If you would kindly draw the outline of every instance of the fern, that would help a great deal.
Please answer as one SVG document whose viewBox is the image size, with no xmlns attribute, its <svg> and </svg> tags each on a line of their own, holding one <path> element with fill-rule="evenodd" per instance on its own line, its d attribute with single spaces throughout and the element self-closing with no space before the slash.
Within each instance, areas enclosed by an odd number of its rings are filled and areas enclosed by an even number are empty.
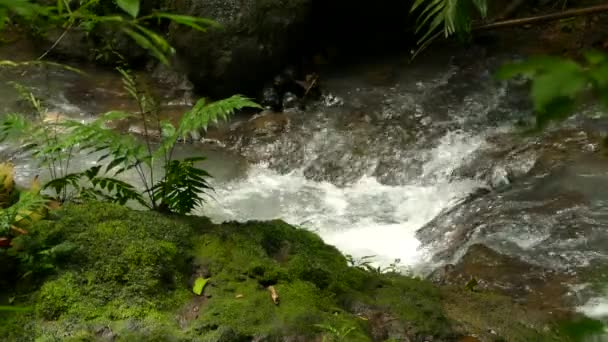
<svg viewBox="0 0 608 342">
<path fill-rule="evenodd" d="M 11 235 L 13 231 L 21 231 L 17 228 L 30 223 L 34 220 L 33 217 L 40 210 L 46 206 L 46 201 L 38 192 L 32 192 L 27 191 L 19 193 L 19 200 L 11 206 L 4 209 L 0 209 L 0 235 Z"/>
<path fill-rule="evenodd" d="M 165 176 L 153 189 L 155 200 L 159 202 L 159 208 L 163 211 L 169 211 L 184 214 L 190 213 L 196 207 L 202 205 L 205 201 L 203 195 L 213 189 L 206 180 L 212 176 L 204 170 L 194 166 L 195 162 L 203 161 L 206 158 L 188 158 L 183 160 L 172 160 L 166 166 L 166 172 Z"/>
<path fill-rule="evenodd" d="M 416 33 L 423 35 L 418 41 L 419 48 L 416 54 L 428 47 L 433 41 L 443 33 L 446 38 L 454 34 L 458 34 L 462 37 L 470 33 L 472 25 L 472 13 L 476 11 L 484 18 L 487 14 L 487 0 L 416 0 L 412 7 L 411 11 L 417 14 L 416 29 Z"/>
<path fill-rule="evenodd" d="M 33 133 L 34 126 L 32 123 L 32 121 L 21 115 L 17 114 L 7 114 L 0 122 L 0 142 L 4 142 L 8 140 L 13 140 L 18 139 L 29 136 L 30 133 Z"/>
<path fill-rule="evenodd" d="M 188 134 L 200 132 L 202 130 L 206 130 L 211 123 L 216 123 L 220 120 L 227 120 L 237 110 L 248 107 L 255 108 L 261 108 L 258 104 L 245 97 L 239 95 L 235 95 L 229 98 L 215 102 L 209 103 L 204 99 L 200 99 L 191 110 L 185 113 L 180 122 L 179 127 L 176 132 L 177 137 L 185 139 Z"/>
<path fill-rule="evenodd" d="M 64 148 L 78 145 L 79 149 L 90 154 L 103 151 L 105 154 L 100 157 L 99 162 L 111 156 L 112 162 L 106 167 L 106 172 L 119 167 L 118 174 L 134 167 L 140 163 L 150 164 L 150 158 L 147 156 L 145 146 L 132 136 L 121 134 L 106 127 L 107 123 L 113 120 L 118 120 L 130 117 L 130 114 L 122 112 L 115 111 L 106 113 L 92 123 L 83 123 L 75 121 L 66 121 L 63 126 L 69 129 L 69 133 L 62 138 L 62 144 Z"/>
</svg>

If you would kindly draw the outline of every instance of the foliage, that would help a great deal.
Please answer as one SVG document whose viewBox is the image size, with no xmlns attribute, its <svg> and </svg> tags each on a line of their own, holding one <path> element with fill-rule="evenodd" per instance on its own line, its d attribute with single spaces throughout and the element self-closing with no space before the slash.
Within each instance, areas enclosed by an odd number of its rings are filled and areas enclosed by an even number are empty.
<svg viewBox="0 0 608 342">
<path fill-rule="evenodd" d="M 536 123 L 538 128 L 544 128 L 549 122 L 563 120 L 571 115 L 582 97 L 588 94 L 596 97 L 608 109 L 608 55 L 593 51 L 585 53 L 583 62 L 579 63 L 569 59 L 557 57 L 545 56 L 534 57 L 520 62 L 505 65 L 497 72 L 497 77 L 501 79 L 509 79 L 519 75 L 532 79 L 531 95 L 536 113 Z"/>
<path fill-rule="evenodd" d="M 500 302 L 486 299 L 484 292 L 440 290 L 429 282 L 396 274 L 376 274 L 348 266 L 345 258 L 336 248 L 327 245 L 314 233 L 293 227 L 281 221 L 213 224 L 208 219 L 195 217 L 173 217 L 151 212 L 137 212 L 114 204 L 89 202 L 83 205 L 70 204 L 53 213 L 53 219 L 37 222 L 28 234 L 50 246 L 64 240 L 79 247 L 57 263 L 57 274 L 46 279 L 41 289 L 32 287 L 16 294 L 13 306 L 36 307 L 33 312 L 0 313 L 0 340 L 15 341 L 26 339 L 49 340 L 99 340 L 100 329 L 108 327 L 118 341 L 216 340 L 231 341 L 249 340 L 258 335 L 274 341 L 296 336 L 304 340 L 321 340 L 322 335 L 332 335 L 314 325 L 330 326 L 347 333 L 345 340 L 354 342 L 375 340 L 379 335 L 414 340 L 451 340 L 459 336 L 456 324 L 445 316 L 448 308 L 443 301 L 446 295 L 461 300 L 458 308 L 449 307 L 455 322 L 478 322 L 478 329 L 467 331 L 489 339 L 515 341 L 543 341 L 551 326 L 544 324 L 530 326 L 520 323 L 534 315 L 527 311 L 512 311 L 516 306 L 509 297 L 502 297 Z M 193 295 L 190 279 L 210 274 L 204 298 Z M 276 306 L 264 284 L 271 283 L 281 298 L 281 304 Z M 467 304 L 472 306 L 470 310 L 461 311 Z"/>
<path fill-rule="evenodd" d="M 48 12 L 48 8 L 39 5 L 28 0 L 0 0 L 0 29 L 4 27 L 9 20 L 9 14 L 15 14 L 22 17 L 27 19 L 31 19 L 38 15 L 46 15 Z"/>
<path fill-rule="evenodd" d="M 462 37 L 466 36 L 470 33 L 472 26 L 472 13 L 477 12 L 482 17 L 487 16 L 487 0 L 416 0 L 413 5 L 411 11 L 416 14 L 417 18 L 416 25 L 416 33 L 422 35 L 418 41 L 419 49 L 417 53 L 424 49 L 443 33 L 446 38 L 456 33 Z"/>
<path fill-rule="evenodd" d="M 351 255 L 346 255 L 347 262 L 350 267 L 354 267 L 370 272 L 379 274 L 388 273 L 401 273 L 400 267 L 401 259 L 395 259 L 392 263 L 385 267 L 373 265 L 373 260 L 376 256 L 374 255 L 366 256 L 356 259 Z"/>
<path fill-rule="evenodd" d="M 12 13 L 31 21 L 35 17 L 45 18 L 49 22 L 63 28 L 64 32 L 56 43 L 64 37 L 67 32 L 77 27 L 91 32 L 102 24 L 118 33 L 124 34 L 162 63 L 169 64 L 169 58 L 175 53 L 174 49 L 163 36 L 148 28 L 153 24 L 165 20 L 203 32 L 212 27 L 218 27 L 218 24 L 211 20 L 203 18 L 159 12 L 155 12 L 140 16 L 140 0 L 116 0 L 115 3 L 122 13 L 97 13 L 96 9 L 101 5 L 100 0 L 86 0 L 77 2 L 64 0 L 58 0 L 54 6 L 42 6 L 31 0 L 0 0 L 0 30 L 9 19 Z M 40 57 L 46 56 L 49 51 Z"/>
<path fill-rule="evenodd" d="M 136 79 L 129 73 L 121 69 L 125 89 L 138 104 L 139 111 L 135 113 L 111 111 L 88 123 L 58 117 L 49 117 L 40 100 L 36 98 L 22 86 L 16 86 L 32 106 L 36 115 L 36 122 L 29 121 L 26 116 L 11 114 L 0 122 L 0 140 L 17 139 L 26 146 L 41 163 L 48 168 L 51 179 L 43 188 L 54 191 L 54 197 L 61 202 L 76 198 L 103 200 L 124 205 L 131 201 L 154 210 L 186 214 L 204 203 L 204 194 L 212 190 L 207 180 L 211 175 L 194 165 L 205 158 L 191 158 L 175 161 L 173 154 L 176 144 L 191 134 L 207 129 L 208 125 L 229 117 L 237 109 L 259 106 L 248 99 L 237 95 L 222 101 L 210 102 L 200 99 L 193 108 L 185 113 L 177 127 L 171 123 L 160 118 L 156 102 L 149 93 L 139 90 Z M 108 128 L 110 122 L 135 118 L 143 121 L 145 130 L 142 139 L 120 133 Z M 97 161 L 106 163 L 103 167 L 99 164 L 81 172 L 71 172 L 70 163 L 76 153 L 92 155 L 102 153 Z M 115 177 L 129 170 L 136 172 L 140 179 L 143 192 L 138 191 L 136 187 Z M 165 172 L 161 177 L 155 178 L 154 167 L 159 159 L 163 163 Z M 161 132 L 160 142 L 156 148 L 153 131 Z"/>
<path fill-rule="evenodd" d="M 322 342 L 337 342 L 348 341 L 348 335 L 352 333 L 356 328 L 351 326 L 344 326 L 340 328 L 337 328 L 331 325 L 327 324 L 315 324 L 314 326 L 327 333 L 323 338 Z"/>
<path fill-rule="evenodd" d="M 17 191 L 14 185 L 13 176 L 14 168 L 11 164 L 3 163 L 0 167 L 0 248 L 4 248 L 9 247 L 12 243 L 12 239 L 16 236 L 22 235 L 28 233 L 24 229 L 35 220 L 40 218 L 40 212 L 46 205 L 45 201 L 39 193 L 40 187 L 37 180 L 33 182 L 30 190 L 26 191 Z"/>
<path fill-rule="evenodd" d="M 200 296 L 201 295 L 202 295 L 204 289 L 207 284 L 209 279 L 208 279 L 201 277 L 197 277 L 195 281 L 192 289 L 193 293 Z"/>
</svg>

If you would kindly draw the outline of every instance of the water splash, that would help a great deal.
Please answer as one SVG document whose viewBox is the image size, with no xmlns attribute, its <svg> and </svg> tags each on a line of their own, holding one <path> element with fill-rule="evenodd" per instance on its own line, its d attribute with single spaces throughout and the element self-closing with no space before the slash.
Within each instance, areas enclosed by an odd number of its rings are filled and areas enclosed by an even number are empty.
<svg viewBox="0 0 608 342">
<path fill-rule="evenodd" d="M 280 174 L 262 164 L 254 165 L 245 177 L 231 182 L 216 185 L 218 202 L 208 204 L 202 213 L 217 221 L 230 220 L 264 220 L 280 218 L 288 222 L 318 232 L 324 240 L 356 258 L 375 254 L 375 261 L 380 264 L 388 264 L 399 258 L 403 265 L 415 268 L 427 261 L 428 254 L 415 236 L 417 230 L 445 209 L 450 207 L 482 184 L 472 180 L 453 180 L 449 170 L 457 168 L 472 153 L 483 144 L 483 139 L 460 132 L 450 132 L 436 147 L 420 152 L 428 155 L 423 174 L 420 178 L 405 185 L 393 186 L 382 184 L 374 177 L 366 175 L 342 188 L 331 183 L 314 181 L 306 178 L 301 170 Z"/>
</svg>

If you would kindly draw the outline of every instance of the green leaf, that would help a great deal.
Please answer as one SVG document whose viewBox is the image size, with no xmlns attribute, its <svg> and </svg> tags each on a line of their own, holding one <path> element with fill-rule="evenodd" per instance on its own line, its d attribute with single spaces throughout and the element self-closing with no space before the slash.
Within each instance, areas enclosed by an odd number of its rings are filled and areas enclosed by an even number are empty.
<svg viewBox="0 0 608 342">
<path fill-rule="evenodd" d="M 0 311 L 20 312 L 25 312 L 32 311 L 32 308 L 30 307 L 22 307 L 10 306 L 0 305 Z"/>
<path fill-rule="evenodd" d="M 135 41 L 138 45 L 147 50 L 156 58 L 163 64 L 168 65 L 169 61 L 165 53 L 148 38 L 139 33 L 138 33 L 124 26 L 123 31 Z"/>
<path fill-rule="evenodd" d="M 185 15 L 172 14 L 166 13 L 157 13 L 152 16 L 158 18 L 163 18 L 168 19 L 178 24 L 190 27 L 194 29 L 202 32 L 206 32 L 207 27 L 221 27 L 218 23 L 210 19 L 194 17 Z"/>
<path fill-rule="evenodd" d="M 204 289 L 209 279 L 198 277 L 195 281 L 192 289 L 193 293 L 200 296 L 201 295 L 202 295 Z"/>
<path fill-rule="evenodd" d="M 134 18 L 138 16 L 140 8 L 140 0 L 116 0 L 116 3 L 119 7 L 130 15 Z"/>
<path fill-rule="evenodd" d="M 563 63 L 557 68 L 552 69 L 551 71 L 538 76 L 533 81 L 531 93 L 536 111 L 542 112 L 546 111 L 548 105 L 556 98 L 574 98 L 587 86 L 588 80 L 581 67 L 574 63 L 570 64 Z"/>
</svg>

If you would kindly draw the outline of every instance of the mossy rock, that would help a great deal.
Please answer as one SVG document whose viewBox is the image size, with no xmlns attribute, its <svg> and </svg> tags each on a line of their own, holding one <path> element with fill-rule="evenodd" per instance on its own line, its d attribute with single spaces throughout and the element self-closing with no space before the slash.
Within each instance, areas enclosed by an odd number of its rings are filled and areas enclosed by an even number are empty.
<svg viewBox="0 0 608 342">
<path fill-rule="evenodd" d="M 110 204 L 92 203 L 67 206 L 33 227 L 29 238 L 49 247 L 68 242 L 76 246 L 68 256 L 57 260 L 54 274 L 38 277 L 26 287 L 17 282 L 14 287 L 0 290 L 0 305 L 5 304 L 5 298 L 14 297 L 16 305 L 33 307 L 33 311 L 17 313 L 0 312 L 0 340 L 15 341 L 251 341 L 317 341 L 321 339 L 352 341 L 451 341 L 481 324 L 470 318 L 474 310 L 465 305 L 461 313 L 469 324 L 459 323 L 452 305 L 445 305 L 446 293 L 427 281 L 394 274 L 379 274 L 348 266 L 345 257 L 333 247 L 327 245 L 314 233 L 293 227 L 281 221 L 214 224 L 203 218 L 170 217 L 155 213 L 134 211 Z M 201 297 L 192 293 L 192 285 L 197 277 L 209 279 Z M 270 291 L 279 296 L 275 304 Z"/>
</svg>

